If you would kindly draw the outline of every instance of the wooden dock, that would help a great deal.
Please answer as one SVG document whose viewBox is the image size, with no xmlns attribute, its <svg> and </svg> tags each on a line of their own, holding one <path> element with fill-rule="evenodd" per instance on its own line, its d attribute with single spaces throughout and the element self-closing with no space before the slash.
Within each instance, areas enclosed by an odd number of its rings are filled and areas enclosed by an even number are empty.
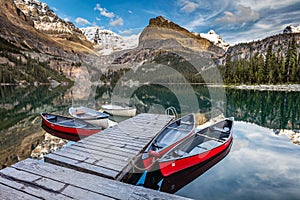
<svg viewBox="0 0 300 200">
<path fill-rule="evenodd" d="M 110 199 L 187 199 L 182 197 L 181 197 L 141 187 L 132 185 L 86 173 L 63 167 L 48 163 L 44 163 L 36 160 L 27 159 L 0 171 L 0 199 L 22 200 L 27 199 L 89 199 L 87 200 L 95 199 L 99 199 L 103 200 Z"/>
<path fill-rule="evenodd" d="M 147 145 L 158 132 L 172 120 L 172 116 L 152 114 L 141 114 L 133 118 L 124 121 L 115 126 L 77 142 L 68 147 L 54 152 L 45 156 L 45 162 L 28 159 L 0 171 L 0 199 L 187 199 L 181 197 L 119 182 L 132 170 L 132 163 L 136 161 Z"/>
<path fill-rule="evenodd" d="M 45 160 L 46 162 L 62 166 L 88 173 L 116 180 L 121 180 L 132 168 L 131 164 L 141 153 L 154 136 L 167 124 L 172 120 L 172 117 L 167 115 L 147 114 L 142 114 L 122 122 L 97 134 L 95 134 L 76 143 L 68 147 L 45 156 Z"/>
</svg>

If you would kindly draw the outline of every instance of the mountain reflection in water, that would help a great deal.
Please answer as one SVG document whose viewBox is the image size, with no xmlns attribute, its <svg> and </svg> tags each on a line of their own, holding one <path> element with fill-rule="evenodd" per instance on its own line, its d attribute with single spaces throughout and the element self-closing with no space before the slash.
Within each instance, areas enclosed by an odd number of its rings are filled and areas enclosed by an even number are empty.
<svg viewBox="0 0 300 200">
<path fill-rule="evenodd" d="M 195 180 L 176 192 L 177 195 L 198 199 L 259 199 L 299 199 L 300 193 L 300 146 L 294 144 L 284 135 L 279 136 L 274 134 L 272 129 L 265 128 L 257 125 L 243 122 L 235 122 L 233 130 L 234 141 L 230 152 L 225 158 L 208 170 Z"/>
<path fill-rule="evenodd" d="M 229 147 L 222 152 L 211 159 L 205 162 L 189 168 L 181 171 L 179 172 L 166 177 L 163 177 L 159 170 L 157 171 L 151 172 L 147 172 L 143 186 L 149 188 L 155 189 L 159 189 L 161 191 L 169 193 L 174 193 L 176 192 L 194 180 L 200 176 L 223 159 L 230 151 L 232 143 Z"/>
<path fill-rule="evenodd" d="M 293 144 L 285 135 L 275 135 L 272 129 L 300 129 L 300 92 L 281 92 L 226 89 L 226 102 L 218 102 L 224 106 L 223 112 L 225 116 L 234 116 L 236 121 L 233 130 L 233 143 L 229 154 L 212 167 L 208 165 L 208 169 L 193 169 L 187 172 L 186 179 L 190 179 L 188 184 L 184 185 L 186 181 L 182 178 L 181 182 L 171 180 L 160 184 L 162 189 L 166 187 L 165 191 L 174 192 L 178 195 L 198 199 L 299 199 L 300 193 L 300 146 Z M 29 156 L 32 149 L 42 142 L 43 136 L 39 115 L 40 111 L 53 112 L 60 114 L 67 114 L 67 109 L 73 103 L 71 94 L 66 95 L 68 89 L 60 88 L 49 89 L 45 87 L 22 88 L 8 87 L 1 87 L 0 118 L 1 123 L 0 128 L 0 168 L 14 163 Z M 170 106 L 174 106 L 178 112 L 189 106 L 189 98 L 186 98 L 183 105 L 179 104 L 170 90 L 158 85 L 148 85 L 135 90 L 130 99 L 130 103 L 137 107 L 139 113 L 144 112 L 162 113 Z M 77 104 L 88 106 L 91 101 L 95 104 L 95 108 L 99 107 L 104 102 L 109 102 L 109 96 L 105 87 L 96 87 L 96 96 L 91 96 L 85 101 L 78 101 Z M 200 112 L 209 112 L 211 105 L 209 93 L 203 86 L 194 86 L 199 106 Z M 193 181 L 192 175 L 199 174 Z M 215 92 L 218 93 L 218 88 L 214 88 Z"/>
</svg>

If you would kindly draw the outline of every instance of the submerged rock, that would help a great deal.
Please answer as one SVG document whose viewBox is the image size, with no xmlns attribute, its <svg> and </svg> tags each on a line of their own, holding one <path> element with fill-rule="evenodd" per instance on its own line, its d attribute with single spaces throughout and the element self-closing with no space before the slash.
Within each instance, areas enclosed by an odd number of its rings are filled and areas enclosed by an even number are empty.
<svg viewBox="0 0 300 200">
<path fill-rule="evenodd" d="M 203 114 L 197 115 L 196 113 L 196 119 L 198 123 L 196 128 L 199 130 L 200 129 L 206 128 L 207 127 L 217 122 L 225 119 L 225 116 L 223 114 L 217 115 L 219 116 L 214 117 L 207 121 L 207 120 Z"/>
<path fill-rule="evenodd" d="M 45 133 L 45 137 L 44 141 L 40 144 L 32 151 L 31 156 L 32 158 L 39 159 L 43 159 L 44 155 L 45 155 L 52 152 L 64 147 L 68 142 L 68 140 L 62 139 L 54 136 L 48 133 Z"/>
<path fill-rule="evenodd" d="M 295 144 L 296 144 L 300 145 L 300 131 L 298 130 L 281 130 L 279 133 L 279 135 L 285 135 Z"/>
</svg>

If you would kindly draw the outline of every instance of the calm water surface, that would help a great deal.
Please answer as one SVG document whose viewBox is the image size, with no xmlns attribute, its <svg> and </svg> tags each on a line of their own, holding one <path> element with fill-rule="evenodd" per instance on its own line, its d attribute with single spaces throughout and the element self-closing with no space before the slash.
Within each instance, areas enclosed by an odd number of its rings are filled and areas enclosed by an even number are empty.
<svg viewBox="0 0 300 200">
<path fill-rule="evenodd" d="M 273 133 L 273 130 L 259 126 L 255 124 L 243 122 L 235 122 L 233 133 L 234 139 L 231 150 L 227 156 L 222 160 L 193 181 L 175 193 L 179 195 L 196 199 L 299 199 L 300 195 L 300 146 L 293 144 L 284 136 L 278 136 Z"/>
<path fill-rule="evenodd" d="M 217 160 L 213 163 L 209 163 L 205 166 L 198 166 L 186 172 L 183 177 L 189 180 L 185 185 L 182 176 L 159 181 L 160 189 L 195 199 L 300 199 L 300 146 L 294 144 L 285 136 L 279 136 L 274 133 L 274 129 L 300 129 L 300 106 L 299 102 L 300 92 L 262 92 L 247 90 L 226 89 L 226 98 L 219 101 L 211 100 L 211 89 L 217 95 L 219 88 L 209 89 L 202 86 L 193 86 L 197 100 L 197 109 L 191 107 L 195 100 L 188 97 L 177 98 L 181 90 L 184 97 L 184 89 L 180 86 L 177 95 L 165 87 L 157 85 L 144 85 L 130 93 L 130 103 L 136 106 L 139 113 L 145 112 L 152 113 L 163 113 L 166 108 L 174 106 L 178 113 L 197 112 L 205 113 L 208 118 L 223 112 L 225 116 L 234 116 L 236 121 L 233 132 L 234 140 L 230 152 Z M 68 107 L 75 105 L 84 105 L 98 109 L 101 104 L 111 101 L 112 95 L 110 87 L 94 87 L 91 93 L 79 99 L 74 89 L 61 87 L 57 88 L 39 87 L 26 88 L 2 86 L 0 100 L 0 168 L 29 157 L 32 150 L 43 141 L 43 132 L 40 126 L 41 121 L 38 113 L 43 111 L 61 114 L 67 114 Z M 211 110 L 212 105 L 216 105 L 218 112 Z"/>
</svg>

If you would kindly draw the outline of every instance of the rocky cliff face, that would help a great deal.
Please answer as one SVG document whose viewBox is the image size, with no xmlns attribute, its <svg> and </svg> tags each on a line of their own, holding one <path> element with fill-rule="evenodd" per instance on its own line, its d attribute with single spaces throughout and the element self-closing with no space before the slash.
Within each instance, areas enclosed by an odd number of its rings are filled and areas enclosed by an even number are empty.
<svg viewBox="0 0 300 200">
<path fill-rule="evenodd" d="M 284 56 L 285 55 L 287 54 L 287 50 L 290 42 L 294 38 L 298 47 L 300 44 L 300 33 L 286 33 L 268 37 L 262 40 L 260 40 L 248 43 L 241 43 L 233 46 L 228 49 L 225 56 L 230 55 L 232 59 L 233 60 L 246 59 L 250 59 L 251 55 L 255 55 L 257 52 L 257 54 L 265 56 L 267 52 L 269 46 L 272 46 L 272 51 L 276 54 L 277 52 Z M 298 52 L 300 52 L 300 48 L 298 48 Z M 224 64 L 224 59 L 222 61 Z"/>
<path fill-rule="evenodd" d="M 40 2 L 36 0 L 14 0 L 15 3 L 18 8 L 27 16 L 29 16 L 34 23 L 34 27 L 38 30 L 42 32 L 53 34 L 70 33 L 70 34 L 77 33 L 81 34 L 81 31 L 70 22 L 67 22 L 61 19 L 49 8 L 47 4 Z"/>
<path fill-rule="evenodd" d="M 102 30 L 98 27 L 89 27 L 85 28 L 80 29 L 90 42 L 93 42 L 95 45 L 95 50 L 101 54 L 102 55 L 108 55 L 114 52 L 119 51 L 136 48 L 138 45 L 138 41 L 139 35 L 135 35 L 124 37 L 121 36 L 109 30 Z"/>
<path fill-rule="evenodd" d="M 16 0 L 18 7 L 13 0 L 1 0 L 0 9 L 0 65 L 6 69 L 2 74 L 2 79 L 0 82 L 7 83 L 19 83 L 28 73 L 24 73 L 23 69 L 27 70 L 26 65 L 35 65 L 35 71 L 44 70 L 42 66 L 47 65 L 53 69 L 58 71 L 69 77 L 73 77 L 75 76 L 73 72 L 77 66 L 82 64 L 87 55 L 96 55 L 93 49 L 92 43 L 87 41 L 85 37 L 78 28 L 71 29 L 73 25 L 65 23 L 62 29 L 55 29 L 51 32 L 40 27 L 47 27 L 45 26 L 38 26 L 39 23 L 42 24 L 42 20 L 49 14 L 48 18 L 55 24 L 55 20 L 60 21 L 50 10 L 47 5 L 34 0 L 28 0 L 24 1 L 20 0 Z M 31 82 L 35 78 L 27 76 L 31 79 L 25 78 L 25 82 Z M 47 78 L 41 82 L 48 82 Z M 28 69 L 28 72 L 33 71 Z"/>
<path fill-rule="evenodd" d="M 36 40 L 37 46 L 40 45 L 38 41 L 45 42 L 45 38 L 34 29 L 33 25 L 33 21 L 27 16 L 19 9 L 18 9 L 12 0 L 1 0 L 0 9 L 0 26 L 1 24 L 0 35 L 1 37 L 8 40 L 12 42 L 18 46 L 22 47 L 21 42 L 24 42 L 27 38 L 29 42 L 33 42 L 33 40 Z M 26 47 L 29 48 L 31 47 Z"/>
<path fill-rule="evenodd" d="M 283 31 L 283 33 L 300 33 L 300 25 L 298 26 L 294 26 L 290 25 L 286 27 Z"/>
<path fill-rule="evenodd" d="M 204 38 L 208 39 L 210 41 L 215 45 L 225 50 L 226 52 L 229 47 L 230 47 L 229 43 L 225 42 L 221 36 L 217 34 L 216 33 L 214 30 L 211 30 L 207 33 L 194 33 L 194 34 L 199 36 L 199 35 Z"/>
<path fill-rule="evenodd" d="M 158 49 L 160 48 L 173 50 L 184 49 L 186 48 L 195 51 L 211 51 L 219 55 L 223 54 L 225 51 L 218 47 L 213 44 L 208 40 L 204 38 L 199 35 L 194 34 L 174 23 L 160 16 L 149 20 L 149 24 L 143 31 L 140 36 L 139 41 L 139 48 L 151 48 Z"/>
<path fill-rule="evenodd" d="M 17 46 L 24 49 L 33 49 L 53 55 L 62 55 L 66 52 L 91 52 L 93 47 L 91 43 L 86 41 L 85 36 L 81 33 L 79 29 L 74 29 L 73 33 L 65 33 L 61 35 L 54 35 L 58 37 L 49 36 L 44 29 L 38 29 L 45 26 L 38 26 L 38 21 L 35 16 L 40 13 L 52 15 L 50 11 L 48 12 L 46 8 L 50 9 L 46 5 L 35 1 L 36 0 L 21 1 L 23 0 L 17 0 L 18 7 L 13 0 L 1 0 L 0 9 L 0 26 L 1 24 L 0 37 L 5 39 Z M 59 32 L 59 28 L 53 32 L 54 33 Z M 42 16 L 39 20 L 44 19 Z M 35 6 L 27 6 L 32 4 Z"/>
<path fill-rule="evenodd" d="M 79 28 L 75 27 L 75 25 L 60 18 L 49 8 L 47 4 L 41 2 L 36 0 L 14 0 L 15 3 L 18 9 L 22 11 L 25 15 L 33 21 L 34 27 L 38 31 L 54 37 L 60 38 L 79 43 L 90 48 L 93 48 L 92 44 L 88 41 Z"/>
</svg>

